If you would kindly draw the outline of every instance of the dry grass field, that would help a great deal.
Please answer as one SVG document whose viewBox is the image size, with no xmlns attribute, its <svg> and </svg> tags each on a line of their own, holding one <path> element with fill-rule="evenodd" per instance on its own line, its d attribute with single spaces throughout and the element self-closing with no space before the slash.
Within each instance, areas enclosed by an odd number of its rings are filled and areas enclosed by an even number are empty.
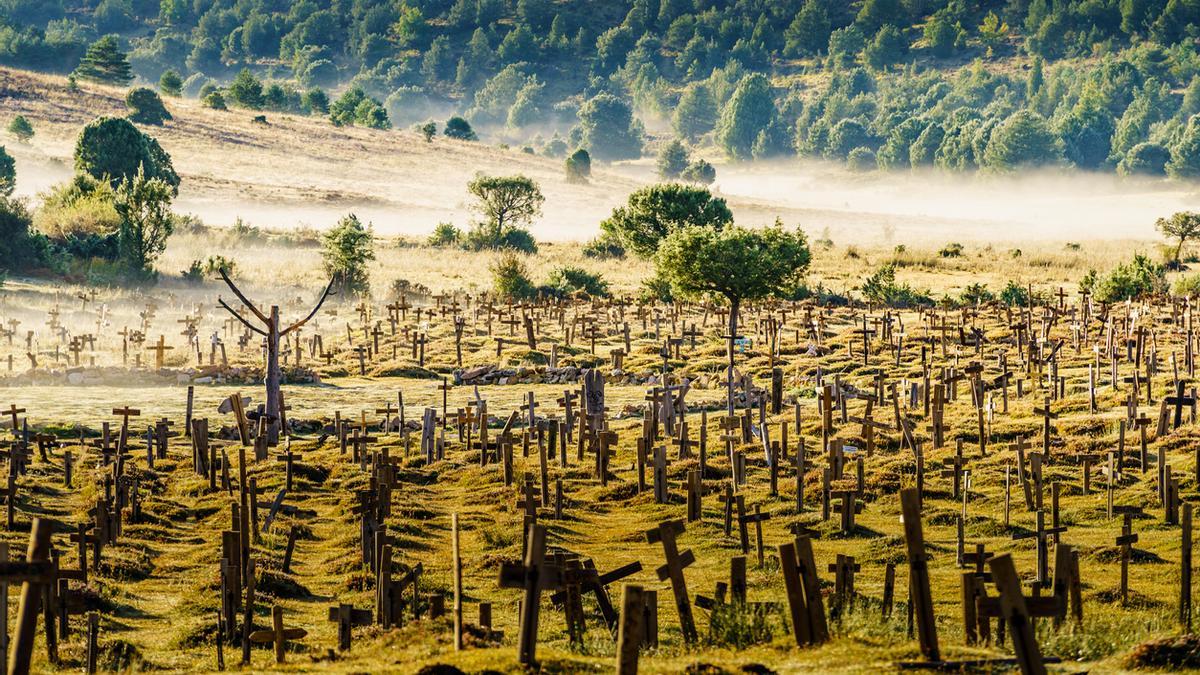
<svg viewBox="0 0 1200 675">
<path fill-rule="evenodd" d="M 586 187 L 562 182 L 560 162 L 478 144 L 421 141 L 415 133 L 336 129 L 321 120 L 271 115 L 269 128 L 251 123 L 249 113 L 207 111 L 193 101 L 168 101 L 177 119 L 156 133 L 183 177 L 179 206 L 223 226 L 241 214 L 254 225 L 273 225 L 252 236 L 221 227 L 175 234 L 158 264 L 162 282 L 148 289 L 96 288 L 22 277 L 4 281 L 0 319 L 16 331 L 0 341 L 0 406 L 22 407 L 32 429 L 57 435 L 57 445 L 17 477 L 13 527 L 0 533 L 15 554 L 24 549 L 33 517 L 71 526 L 88 520 L 110 469 L 94 446 L 115 407 L 137 407 L 126 470 L 142 490 L 141 518 L 130 522 L 85 584 L 72 582 L 85 610 L 98 612 L 101 670 L 203 672 L 216 670 L 221 546 L 238 489 L 215 488 L 194 472 L 190 440 L 173 435 L 164 460 L 146 461 L 145 430 L 162 417 L 182 431 L 188 385 L 195 386 L 195 416 L 209 419 L 215 443 L 229 455 L 234 484 L 243 468 L 267 505 L 286 482 L 279 451 L 241 466 L 233 418 L 217 408 L 236 392 L 262 402 L 262 352 L 215 303 L 231 296 L 220 280 L 188 285 L 177 274 L 195 259 L 219 254 L 237 262 L 236 280 L 251 298 L 295 321 L 308 311 L 326 281 L 315 236 L 297 226 L 324 226 L 351 209 L 372 220 L 380 233 L 364 316 L 352 301 L 332 300 L 301 333 L 303 356 L 285 358 L 285 395 L 299 460 L 284 512 L 252 547 L 259 572 L 253 626 L 267 629 L 272 605 L 283 606 L 285 625 L 306 630 L 277 665 L 269 648 L 256 647 L 241 667 L 239 645 L 223 645 L 229 670 L 429 673 L 528 672 L 517 660 L 518 590 L 499 587 L 498 570 L 523 558 L 518 486 L 504 484 L 502 468 L 458 441 L 455 411 L 486 398 L 493 436 L 532 392 L 540 415 L 564 416 L 556 401 L 579 384 L 542 382 L 552 348 L 563 366 L 600 369 L 610 376 L 605 402 L 616 439 L 606 486 L 597 479 L 591 454 L 546 468 L 551 503 L 538 510 L 551 544 L 588 556 L 602 572 L 639 560 L 644 569 L 627 580 L 658 591 L 660 645 L 642 653 L 643 672 L 890 672 L 921 655 L 906 622 L 908 573 L 898 491 L 916 485 L 914 456 L 895 429 L 880 431 L 875 452 L 867 458 L 860 423 L 837 420 L 828 439 L 854 447 L 842 486 L 860 486 L 864 505 L 854 530 L 842 533 L 837 514 L 821 519 L 822 422 L 815 395 L 821 384 L 842 383 L 851 416 L 862 415 L 876 373 L 908 385 L 979 360 L 989 382 L 1001 375 L 1000 353 L 1025 392 L 989 414 L 983 456 L 967 380 L 945 410 L 947 445 L 934 449 L 922 405 L 901 404 L 924 451 L 925 535 L 942 656 L 949 660 L 1008 659 L 1012 645 L 965 645 L 954 517 L 965 509 L 964 540 L 1013 557 L 1024 582 L 1032 581 L 1036 548 L 1027 535 L 1035 523 L 1013 478 L 1010 522 L 1004 523 L 1006 470 L 1016 471 L 1013 441 L 1040 447 L 1045 385 L 1012 333 L 1022 310 L 994 305 L 889 313 L 905 335 L 902 350 L 876 332 L 863 364 L 861 321 L 888 311 L 863 304 L 819 311 L 810 302 L 755 306 L 743 320 L 750 341 L 738 354 L 738 368 L 760 386 L 769 385 L 773 364 L 783 369 L 784 410 L 766 418 L 771 439 L 791 423 L 791 452 L 802 442 L 808 450 L 803 511 L 795 507 L 795 469 L 783 464 L 776 495 L 760 443 L 733 442 L 747 464 L 746 503 L 771 515 L 763 525 L 764 560 L 759 566 L 751 528 L 747 597 L 752 602 L 786 603 L 777 546 L 792 540 L 792 527 L 810 527 L 827 608 L 833 607 L 831 564 L 840 553 L 859 563 L 854 604 L 830 613 L 831 641 L 797 649 L 784 611 L 696 610 L 700 640 L 685 643 L 667 584 L 654 575 L 663 548 L 646 543 L 646 530 L 686 514 L 685 481 L 698 464 L 666 436 L 668 503 L 637 489 L 636 457 L 647 391 L 661 382 L 661 341 L 695 322 L 699 333 L 666 362 L 674 383 L 688 377 L 689 435 L 695 441 L 707 412 L 708 461 L 701 517 L 679 539 L 696 557 L 685 573 L 690 594 L 711 596 L 741 548 L 736 527 L 726 536 L 719 493 L 732 481 L 731 454 L 720 440 L 725 349 L 718 313 L 696 305 L 654 306 L 643 321 L 632 299 L 536 308 L 496 306 L 499 319 L 535 312 L 541 322 L 538 349 L 526 346 L 520 328 L 489 324 L 479 304 L 495 254 L 433 248 L 420 242 L 438 219 L 467 223 L 465 184 L 476 171 L 528 173 L 547 194 L 546 216 L 532 229 L 545 242 L 526 262 L 535 282 L 565 264 L 602 274 L 618 298 L 632 298 L 654 270 L 645 261 L 585 259 L 577 243 L 648 173 L 640 166 L 601 170 Z M 1127 431 L 1122 475 L 1106 479 L 1096 463 L 1085 495 L 1079 456 L 1117 450 L 1129 386 L 1108 382 L 1107 327 L 1094 304 L 1079 347 L 1072 324 L 1082 311 L 1078 280 L 1143 251 L 1157 258 L 1159 245 L 1143 221 L 1084 240 L 1038 236 L 1023 244 L 1013 229 L 971 230 L 954 217 L 817 208 L 731 195 L 739 220 L 804 222 L 814 248 L 809 283 L 852 297 L 870 272 L 894 262 L 899 279 L 941 298 L 982 282 L 996 293 L 1009 282 L 1067 296 L 1061 313 L 1035 307 L 1026 321 L 1048 351 L 1059 340 L 1055 369 L 1064 380 L 1043 484 L 1059 484 L 1061 540 L 1080 553 L 1083 623 L 1036 621 L 1037 641 L 1060 672 L 1119 672 L 1141 665 L 1129 656 L 1147 640 L 1179 635 L 1180 526 L 1165 523 L 1156 466 L 1169 462 L 1184 502 L 1197 501 L 1200 433 L 1194 419 L 1148 437 L 1149 471 L 1136 466 L 1138 435 Z M 362 563 L 354 492 L 368 488 L 371 475 L 340 450 L 332 425 L 335 417 L 362 421 L 375 450 L 399 459 L 388 526 L 397 563 L 423 566 L 421 618 L 392 629 L 355 628 L 351 650 L 340 653 L 327 609 L 340 603 L 374 608 L 374 578 Z M 58 79 L 0 69 L 0 111 L 30 115 L 39 131 L 32 146 L 13 146 L 27 195 L 67 175 L 74 135 L 95 114 L 122 112 L 118 91 L 92 86 L 68 95 Z M 1108 306 L 1119 347 L 1141 326 L 1154 336 L 1153 402 L 1141 401 L 1134 412 L 1155 416 L 1178 367 L 1186 384 L 1182 305 L 1161 301 Z M 612 672 L 615 644 L 589 595 L 584 601 L 587 631 L 571 642 L 561 612 L 543 596 L 537 654 L 543 672 Z M 425 409 L 442 407 L 442 377 L 449 380 L 445 459 L 428 463 L 418 450 L 420 430 L 384 430 L 380 410 L 403 396 L 407 421 L 416 425 Z M 455 651 L 450 617 L 427 618 L 431 596 L 452 604 L 450 515 L 460 521 L 466 649 Z M 81 671 L 85 662 L 85 615 L 74 610 L 55 665 L 37 638 L 33 668 L 40 672 Z M 1142 506 L 1129 573 L 1130 600 L 1120 601 L 1120 518 L 1108 518 L 1105 490 L 1111 479 L 1117 504 Z M 456 372 L 486 365 L 526 371 L 521 382 L 454 386 Z M 945 476 L 960 438 L 972 475 L 965 508 Z M 397 279 L 430 289 L 408 296 L 415 309 L 390 329 L 387 308 Z M 536 450 L 522 454 L 523 420 L 515 425 L 514 476 L 543 476 Z M 213 334 L 224 341 L 230 365 L 215 382 L 205 377 Z M 74 569 L 78 554 L 64 531 L 53 536 L 63 569 Z M 895 611 L 882 616 L 884 569 L 896 567 Z M 610 372 L 625 321 L 633 332 L 622 375 Z M 466 325 L 459 365 L 448 303 L 458 302 Z M 565 327 L 582 316 L 602 325 L 594 344 Z M 943 321 L 984 335 L 981 350 L 936 326 Z M 784 321 L 776 355 L 761 337 L 767 316 Z M 479 602 L 492 603 L 494 636 L 477 628 Z M 410 331 L 428 334 L 424 364 L 411 357 Z M 377 325 L 379 345 L 360 371 L 357 353 Z M 1089 406 L 1088 367 L 1100 360 L 1096 413 Z M 96 335 L 74 363 L 67 336 Z M 161 337 L 171 348 L 159 370 L 148 347 Z M 298 533 L 290 571 L 282 565 L 288 530 Z M 813 332 L 801 319 L 810 310 L 824 317 L 826 330 Z M 564 485 L 563 518 L 554 518 L 552 486 Z M 966 246 L 960 257 L 939 256 L 939 247 L 957 240 Z M 66 451 L 74 458 L 73 486 L 62 485 Z M 1169 186 L 1163 203 L 1185 203 L 1187 191 Z M 1200 668 L 1199 647 L 1193 649 L 1176 667 Z M 891 400 L 875 408 L 875 420 L 891 422 Z M 119 333 L 131 329 L 144 333 L 132 346 Z M 328 359 L 307 349 L 318 334 Z M 1119 376 L 1132 376 L 1135 366 L 1122 356 Z M 861 486 L 851 468 L 859 456 L 865 469 Z M 10 627 L 17 611 L 15 585 L 9 603 Z M 881 237 L 881 225 L 895 226 L 901 235 Z M 816 242 L 827 223 L 831 244 Z M 180 332 L 194 324 L 195 343 Z"/>
</svg>

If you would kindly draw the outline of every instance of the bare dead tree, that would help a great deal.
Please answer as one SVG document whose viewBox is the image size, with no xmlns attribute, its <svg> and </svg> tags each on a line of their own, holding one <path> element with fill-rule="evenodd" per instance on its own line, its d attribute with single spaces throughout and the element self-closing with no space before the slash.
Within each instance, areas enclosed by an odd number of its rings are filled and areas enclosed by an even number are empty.
<svg viewBox="0 0 1200 675">
<path fill-rule="evenodd" d="M 218 303 L 250 330 L 266 338 L 267 348 L 267 364 L 265 377 L 266 395 L 266 413 L 270 421 L 268 428 L 268 444 L 273 445 L 278 443 L 281 416 L 280 403 L 281 371 L 279 365 L 279 344 L 282 337 L 301 327 L 314 317 L 328 297 L 332 294 L 335 280 L 331 279 L 314 308 L 305 318 L 281 330 L 279 322 L 279 306 L 271 305 L 269 315 L 265 314 L 251 301 L 247 298 L 228 276 L 225 270 L 221 269 L 220 274 L 223 280 L 238 299 L 264 327 L 256 326 L 232 307 L 222 298 L 218 297 Z"/>
</svg>

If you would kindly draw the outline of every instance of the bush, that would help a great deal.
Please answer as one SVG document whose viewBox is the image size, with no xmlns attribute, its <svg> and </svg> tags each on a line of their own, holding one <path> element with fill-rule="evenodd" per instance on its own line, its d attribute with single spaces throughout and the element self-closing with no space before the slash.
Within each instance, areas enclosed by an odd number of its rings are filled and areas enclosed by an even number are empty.
<svg viewBox="0 0 1200 675">
<path fill-rule="evenodd" d="M 479 138 L 467 120 L 459 116 L 455 116 L 446 121 L 443 133 L 446 137 L 466 141 L 475 141 Z"/>
<path fill-rule="evenodd" d="M 437 131 L 436 122 L 430 121 L 423 124 L 417 125 L 416 129 L 422 136 L 426 142 L 431 142 L 436 135 Z"/>
<path fill-rule="evenodd" d="M 45 237 L 33 231 L 31 214 L 21 200 L 6 197 L 0 199 L 0 268 L 10 271 L 32 269 L 44 266 L 48 263 L 50 256 L 50 247 Z"/>
<path fill-rule="evenodd" d="M 512 250 L 506 250 L 501 252 L 489 267 L 493 280 L 493 290 L 500 300 L 517 301 L 531 299 L 536 295 L 535 288 L 529 279 L 526 265 L 520 254 Z"/>
<path fill-rule="evenodd" d="M 949 243 L 938 251 L 938 256 L 945 258 L 955 258 L 962 257 L 965 248 L 960 243 Z"/>
<path fill-rule="evenodd" d="M 557 268 L 550 274 L 547 284 L 552 294 L 561 297 L 568 297 L 582 294 L 592 298 L 605 298 L 610 296 L 607 282 L 598 274 L 592 273 L 577 267 L 567 266 Z"/>
<path fill-rule="evenodd" d="M 161 126 L 164 121 L 171 120 L 172 116 L 166 109 L 159 95 L 151 89 L 144 87 L 140 87 L 131 90 L 127 93 L 125 103 L 130 112 L 128 116 L 130 120 L 142 124 Z"/>
<path fill-rule="evenodd" d="M 585 257 L 600 259 L 617 259 L 624 258 L 626 251 L 619 239 L 608 233 L 602 233 L 583 245 L 582 252 Z"/>
<path fill-rule="evenodd" d="M 971 283 L 962 292 L 960 300 L 963 305 L 977 305 L 989 303 L 995 300 L 995 295 L 988 289 L 986 285 L 979 283 Z"/>
<path fill-rule="evenodd" d="M 228 108 L 224 97 L 220 91 L 212 91 L 203 97 L 202 102 L 205 107 L 216 110 L 223 111 L 227 110 Z"/>
<path fill-rule="evenodd" d="M 1156 263 L 1143 254 L 1136 254 L 1130 262 L 1117 265 L 1106 275 L 1096 279 L 1093 291 L 1097 300 L 1103 302 L 1114 302 L 1132 299 L 1166 291 L 1165 266 Z"/>
<path fill-rule="evenodd" d="M 643 281 L 639 290 L 639 301 L 646 303 L 658 303 L 669 304 L 674 302 L 673 290 L 669 281 L 656 273 L 655 275 Z"/>
<path fill-rule="evenodd" d="M 182 92 L 184 83 L 179 73 L 172 69 L 168 69 L 161 74 L 158 84 L 159 90 L 166 95 L 176 97 L 180 96 Z"/>
<path fill-rule="evenodd" d="M 34 131 L 31 125 L 23 115 L 16 115 L 7 127 L 8 132 L 18 139 L 19 142 L 24 143 L 28 142 L 34 135 Z"/>
<path fill-rule="evenodd" d="M 875 152 L 867 147 L 857 147 L 850 151 L 847 157 L 848 166 L 852 170 L 862 172 L 873 171 L 877 166 L 877 160 Z"/>
<path fill-rule="evenodd" d="M 1118 165 L 1118 172 L 1122 175 L 1134 175 L 1165 176 L 1167 164 L 1171 158 L 1169 149 L 1159 144 L 1153 143 L 1140 143 L 1129 150 Z"/>
<path fill-rule="evenodd" d="M 1173 287 L 1173 294 L 1180 296 L 1195 296 L 1200 295 L 1200 274 L 1190 276 L 1180 277 L 1175 283 Z"/>
<path fill-rule="evenodd" d="M 531 233 L 526 229 L 514 226 L 504 226 L 498 230 L 492 225 L 488 223 L 475 223 L 469 228 L 462 240 L 464 248 L 475 251 L 493 249 L 508 249 L 530 254 L 537 253 L 537 244 Z"/>
<path fill-rule="evenodd" d="M 587 150 L 580 148 L 566 158 L 564 167 L 568 182 L 586 183 L 591 174 L 591 160 L 590 155 Z"/>
<path fill-rule="evenodd" d="M 335 290 L 348 295 L 363 293 L 369 290 L 369 272 L 366 265 L 375 259 L 373 230 L 370 225 L 364 226 L 353 213 L 341 218 L 333 228 L 322 234 L 322 258 L 326 273 L 333 278 Z"/>
<path fill-rule="evenodd" d="M 873 303 L 896 308 L 907 308 L 919 306 L 930 306 L 935 304 L 928 292 L 916 290 L 907 283 L 897 283 L 895 277 L 895 266 L 893 262 L 882 266 L 866 279 L 860 289 L 864 297 Z"/>
<path fill-rule="evenodd" d="M 1000 301 L 1009 306 L 1028 306 L 1030 300 L 1028 291 L 1026 287 L 1010 280 L 1002 290 L 999 296 Z"/>
<path fill-rule="evenodd" d="M 432 246 L 449 246 L 458 244 L 462 238 L 462 232 L 452 224 L 447 222 L 441 222 L 435 228 L 427 242 Z"/>
<path fill-rule="evenodd" d="M 716 175 L 716 170 L 710 163 L 703 159 L 697 159 L 686 167 L 680 175 L 681 180 L 687 182 L 706 186 L 711 184 L 715 181 Z"/>
<path fill-rule="evenodd" d="M 58 243 L 72 237 L 104 237 L 116 232 L 120 224 L 120 219 L 113 205 L 114 196 L 112 187 L 106 182 L 99 181 L 86 174 L 79 174 L 72 180 L 56 186 L 40 195 L 41 205 L 34 215 L 33 220 L 34 227 Z"/>
</svg>

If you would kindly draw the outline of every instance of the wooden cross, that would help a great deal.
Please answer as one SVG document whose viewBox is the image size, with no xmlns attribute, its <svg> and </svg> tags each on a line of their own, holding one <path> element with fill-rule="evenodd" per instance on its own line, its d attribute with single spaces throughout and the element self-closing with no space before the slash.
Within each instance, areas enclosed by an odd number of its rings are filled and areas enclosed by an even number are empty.
<svg viewBox="0 0 1200 675">
<path fill-rule="evenodd" d="M 685 531 L 684 522 L 677 520 L 662 522 L 655 528 L 646 532 L 647 542 L 651 544 L 661 543 L 666 563 L 655 570 L 660 581 L 670 580 L 682 631 L 685 642 L 691 644 L 696 642 L 698 638 L 684 576 L 684 569 L 696 561 L 691 550 L 679 551 L 676 539 L 678 535 Z"/>
<path fill-rule="evenodd" d="M 302 639 L 307 635 L 307 631 L 300 628 L 285 628 L 283 621 L 283 607 L 275 604 L 272 608 L 272 630 L 260 630 L 252 632 L 249 637 L 252 642 L 262 644 L 273 644 L 276 663 L 284 664 L 286 642 Z"/>
<path fill-rule="evenodd" d="M 1132 532 L 1132 518 L 1135 512 L 1131 509 L 1125 509 L 1123 513 L 1123 521 L 1120 535 L 1115 540 L 1115 545 L 1120 547 L 1121 561 L 1120 590 L 1122 605 L 1127 604 L 1129 591 L 1128 578 L 1128 568 L 1132 552 L 1132 545 L 1139 540 L 1139 535 Z"/>
<path fill-rule="evenodd" d="M 1011 536 L 1013 540 L 1019 540 L 1031 538 L 1036 539 L 1037 568 L 1036 583 L 1043 588 L 1049 585 L 1049 574 L 1048 539 L 1054 535 L 1067 531 L 1067 527 L 1063 526 L 1046 528 L 1044 509 L 1037 509 L 1036 514 L 1036 530 L 1022 533 L 1016 533 Z"/>
<path fill-rule="evenodd" d="M 1049 457 L 1050 441 L 1052 430 L 1052 420 L 1058 418 L 1058 414 L 1051 411 L 1050 404 L 1050 397 L 1046 396 L 1042 407 L 1035 407 L 1032 414 L 1043 417 L 1042 434 L 1042 448 L 1044 456 Z"/>
<path fill-rule="evenodd" d="M 328 621 L 337 622 L 338 630 L 338 649 L 342 651 L 349 650 L 351 646 L 352 628 L 356 626 L 363 626 L 370 625 L 373 619 L 371 609 L 357 609 L 347 603 L 342 603 L 337 606 L 328 608 Z"/>
<path fill-rule="evenodd" d="M 1179 428 L 1182 423 L 1182 414 L 1184 406 L 1189 407 L 1196 405 L 1196 397 L 1184 395 L 1185 383 L 1181 380 L 1176 382 L 1176 393 L 1172 396 L 1167 396 L 1164 400 L 1165 404 L 1174 407 L 1173 422 L 1173 428 Z"/>
<path fill-rule="evenodd" d="M 156 369 L 160 370 L 164 368 L 165 355 L 165 351 L 175 348 L 165 344 L 165 337 L 160 335 L 158 342 L 146 349 L 155 352 L 155 359 Z"/>
<path fill-rule="evenodd" d="M 560 571 L 557 566 L 546 564 L 546 526 L 531 524 L 528 533 L 524 563 L 504 563 L 500 570 L 500 586 L 504 588 L 521 588 L 525 591 L 522 602 L 518 646 L 519 663 L 529 666 L 536 664 L 536 644 L 538 629 L 540 598 L 542 591 L 556 588 Z"/>
</svg>

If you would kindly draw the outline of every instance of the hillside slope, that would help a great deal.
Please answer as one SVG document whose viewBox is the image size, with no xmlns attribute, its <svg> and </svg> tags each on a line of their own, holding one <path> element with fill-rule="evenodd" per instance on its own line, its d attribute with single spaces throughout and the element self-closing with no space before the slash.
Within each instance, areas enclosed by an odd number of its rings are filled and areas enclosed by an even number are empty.
<svg viewBox="0 0 1200 675">
<path fill-rule="evenodd" d="M 268 114 L 268 126 L 253 123 L 254 113 L 244 110 L 214 111 L 191 99 L 166 99 L 174 119 L 161 127 L 144 127 L 169 152 L 183 180 L 177 210 L 196 213 L 213 224 L 228 224 L 240 216 L 257 225 L 287 226 L 305 224 L 323 227 L 350 209 L 373 222 L 384 233 L 427 233 L 442 219 L 464 226 L 469 218 L 466 184 L 477 173 L 524 173 L 538 181 L 547 197 L 545 216 L 534 229 L 537 236 L 556 239 L 585 237 L 638 182 L 598 169 L 589 185 L 577 185 L 564 182 L 561 161 L 439 136 L 430 144 L 409 130 L 380 131 L 353 127 L 333 127 L 326 118 Z M 81 83 L 79 92 L 68 92 L 64 78 L 0 68 L 0 114 L 6 119 L 21 113 L 30 119 L 37 133 L 30 145 L 7 144 L 18 161 L 18 193 L 29 195 L 69 176 L 74 141 L 81 127 L 98 115 L 125 115 L 122 89 Z"/>
</svg>

